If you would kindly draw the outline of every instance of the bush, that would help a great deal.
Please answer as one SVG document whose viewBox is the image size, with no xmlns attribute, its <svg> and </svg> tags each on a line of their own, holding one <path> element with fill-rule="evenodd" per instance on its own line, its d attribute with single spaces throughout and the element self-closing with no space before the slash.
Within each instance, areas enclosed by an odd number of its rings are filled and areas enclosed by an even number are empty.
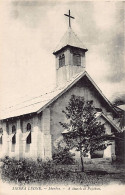
<svg viewBox="0 0 125 195">
<path fill-rule="evenodd" d="M 94 185 L 98 184 L 98 185 L 109 182 L 109 175 L 97 175 L 96 173 L 92 174 L 82 173 L 79 171 L 74 171 L 72 170 L 72 166 L 77 166 L 75 165 L 56 165 L 55 166 L 54 161 L 42 162 L 42 160 L 38 159 L 38 161 L 34 161 L 29 159 L 25 159 L 17 160 L 13 158 L 11 158 L 7 157 L 3 159 L 2 171 L 1 175 L 4 182 L 8 182 L 20 184 L 25 184 L 30 183 L 30 184 L 34 183 L 47 184 L 63 184 L 68 185 L 73 183 L 74 184 L 83 185 L 81 184 L 90 185 Z"/>
<path fill-rule="evenodd" d="M 75 163 L 75 159 L 73 158 L 75 155 L 76 154 L 72 154 L 69 150 L 68 148 L 64 148 L 63 150 L 63 148 L 59 148 L 59 150 L 58 150 L 54 153 L 52 157 L 55 164 L 62 164 L 71 165 Z"/>
<path fill-rule="evenodd" d="M 55 167 L 53 161 L 43 162 L 39 159 L 36 161 L 35 161 L 31 159 L 25 159 L 17 160 L 14 158 L 5 157 L 2 161 L 3 161 L 2 170 L 1 176 L 3 181 L 18 183 L 26 183 L 41 182 L 41 181 L 45 183 L 50 181 L 60 179 L 62 180 L 62 177 L 66 178 L 68 174 L 68 171 L 63 170 L 65 169 Z"/>
</svg>

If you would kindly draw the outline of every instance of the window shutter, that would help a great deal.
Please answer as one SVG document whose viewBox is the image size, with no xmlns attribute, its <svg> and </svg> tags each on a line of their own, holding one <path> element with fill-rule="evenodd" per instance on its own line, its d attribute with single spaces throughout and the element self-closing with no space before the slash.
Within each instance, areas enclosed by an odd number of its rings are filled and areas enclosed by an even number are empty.
<svg viewBox="0 0 125 195">
<path fill-rule="evenodd" d="M 76 66 L 81 66 L 81 58 L 80 54 L 73 54 L 73 65 Z"/>
<path fill-rule="evenodd" d="M 65 66 L 65 55 L 64 54 L 60 56 L 59 59 L 59 67 Z"/>
</svg>

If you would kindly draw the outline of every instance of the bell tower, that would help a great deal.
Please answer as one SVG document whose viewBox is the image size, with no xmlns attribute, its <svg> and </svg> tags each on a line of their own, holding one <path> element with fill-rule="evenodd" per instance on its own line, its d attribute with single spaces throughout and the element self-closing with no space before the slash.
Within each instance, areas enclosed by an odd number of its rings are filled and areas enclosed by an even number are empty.
<svg viewBox="0 0 125 195">
<path fill-rule="evenodd" d="M 82 43 L 77 36 L 73 31 L 71 27 L 71 23 L 70 18 L 74 19 L 75 18 L 70 15 L 70 9 L 69 11 L 69 15 L 65 14 L 64 15 L 68 17 L 69 17 L 69 26 L 67 32 L 65 33 L 56 49 L 53 53 L 55 55 L 56 61 L 56 83 L 57 87 L 60 86 L 64 85 L 69 81 L 77 74 L 84 71 L 85 69 L 85 52 L 88 51 L 87 48 L 84 47 Z"/>
</svg>

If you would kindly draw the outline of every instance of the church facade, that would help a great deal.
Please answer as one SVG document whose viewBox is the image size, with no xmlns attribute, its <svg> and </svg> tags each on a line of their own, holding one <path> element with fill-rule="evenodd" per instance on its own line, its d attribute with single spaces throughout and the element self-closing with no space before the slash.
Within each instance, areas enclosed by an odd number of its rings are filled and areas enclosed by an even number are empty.
<svg viewBox="0 0 125 195">
<path fill-rule="evenodd" d="M 60 124 L 60 122 L 66 122 L 66 118 L 62 110 L 64 110 L 68 103 L 72 95 L 82 96 L 87 100 L 93 100 L 94 106 L 98 109 L 97 116 L 101 123 L 105 123 L 106 133 L 110 135 L 120 131 L 118 124 L 119 117 L 117 112 L 112 105 L 85 70 L 86 65 L 85 61 L 85 57 L 87 50 L 72 29 L 70 25 L 67 31 L 61 40 L 57 48 L 53 53 L 55 57 L 56 65 L 56 88 L 52 91 L 48 93 L 42 95 L 32 100 L 26 101 L 15 107 L 11 108 L 5 112 L 1 114 L 0 129 L 0 159 L 6 156 L 13 157 L 18 159 L 22 158 L 34 158 L 32 159 L 42 158 L 43 160 L 52 159 L 52 155 L 57 147 L 59 141 L 64 138 L 62 134 L 64 130 Z M 99 158 L 112 159 L 112 157 L 115 157 L 115 139 L 112 140 L 112 145 L 108 146 L 100 155 L 95 156 L 95 158 Z M 94 157 L 89 156 L 89 158 L 94 158 Z"/>
</svg>

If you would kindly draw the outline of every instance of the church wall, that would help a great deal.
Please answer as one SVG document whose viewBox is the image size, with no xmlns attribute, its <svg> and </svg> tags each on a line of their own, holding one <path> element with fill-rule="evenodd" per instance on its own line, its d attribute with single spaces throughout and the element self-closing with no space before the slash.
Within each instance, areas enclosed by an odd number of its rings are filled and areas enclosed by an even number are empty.
<svg viewBox="0 0 125 195">
<path fill-rule="evenodd" d="M 8 139 L 9 151 L 9 155 L 10 157 L 14 157 L 16 153 L 16 144 L 14 144 L 13 145 L 11 136 L 12 134 L 12 126 L 15 126 L 17 130 L 17 125 L 15 120 L 11 120 L 9 121 L 8 122 L 7 126 L 8 132 L 8 136 L 9 134 Z"/>
<path fill-rule="evenodd" d="M 23 152 L 23 157 L 26 158 L 31 158 L 33 155 L 32 148 L 34 139 L 33 141 L 33 118 L 31 117 L 25 118 L 27 117 L 23 118 L 22 123 L 22 129 L 23 137 L 21 141 L 22 141 L 23 147 L 22 146 Z M 31 144 L 27 144 L 26 141 L 27 141 L 27 137 L 23 136 L 26 134 L 27 130 L 27 124 L 30 123 L 31 125 Z"/>
<path fill-rule="evenodd" d="M 109 159 L 113 156 L 115 156 L 115 141 L 111 141 L 112 144 L 108 146 L 107 147 L 104 151 L 104 153 L 103 157 L 108 159 L 109 157 Z M 99 122 L 100 120 L 101 124 L 105 124 L 106 135 L 107 134 L 109 135 L 112 134 L 112 128 L 110 124 L 102 117 L 100 117 Z"/>
<path fill-rule="evenodd" d="M 96 93 L 93 88 L 90 88 L 84 84 L 84 80 L 83 80 L 79 82 L 71 88 L 54 102 L 51 106 L 51 126 L 52 142 L 52 150 L 54 153 L 56 146 L 57 148 L 57 142 L 62 139 L 61 131 L 62 133 L 64 130 L 64 128 L 58 123 L 61 122 L 66 122 L 66 118 L 64 113 L 62 113 L 62 110 L 65 110 L 65 108 L 68 104 L 69 100 L 71 97 L 71 95 L 75 95 L 82 96 L 86 99 L 84 100 L 93 100 L 95 107 L 100 108 L 101 108 L 106 115 L 107 111 L 105 107 L 105 105 L 103 105 L 99 98 L 101 98 Z M 111 132 L 111 128 L 107 125 L 107 128 L 109 133 Z M 111 147 L 109 150 L 111 151 Z M 111 157 L 111 152 L 110 155 Z"/>
<path fill-rule="evenodd" d="M 102 117 L 100 117 L 99 120 L 101 123 L 101 124 L 105 124 L 105 126 L 106 134 L 110 135 L 111 133 L 111 125 L 108 124 L 106 120 Z"/>
<path fill-rule="evenodd" d="M 44 160 L 49 159 L 53 158 L 52 157 L 52 145 L 51 138 L 51 134 L 50 119 L 51 121 L 50 116 L 50 108 L 45 108 L 47 109 L 43 110 L 41 123 L 42 123 L 43 139 L 43 156 L 44 154 L 43 158 Z"/>
<path fill-rule="evenodd" d="M 22 123 L 21 119 L 17 119 L 16 123 L 17 121 L 17 126 L 16 141 L 16 147 L 15 152 L 17 156 L 17 159 L 21 158 L 22 156 L 23 158 L 23 144 L 22 140 L 23 136 L 22 127 Z"/>
<path fill-rule="evenodd" d="M 115 142 L 113 139 L 111 142 L 111 145 L 107 146 L 107 147 L 104 151 L 104 158 L 113 158 L 111 157 L 115 158 L 116 157 L 115 148 Z M 114 133 L 112 131 L 112 129 L 111 125 L 107 122 L 106 121 L 106 120 L 101 117 L 101 118 L 100 120 L 103 125 L 105 123 L 106 134 L 110 135 L 110 134 Z"/>
<path fill-rule="evenodd" d="M 37 159 L 38 157 L 44 159 L 44 160 L 49 158 L 50 160 L 52 157 L 52 153 L 57 146 L 58 141 L 62 139 L 62 135 L 61 134 L 64 130 L 60 124 L 58 123 L 61 122 L 66 122 L 66 118 L 64 113 L 61 112 L 63 111 L 68 104 L 69 100 L 73 94 L 76 95 L 85 97 L 85 100 L 92 100 L 94 101 L 94 105 L 98 108 L 102 108 L 103 112 L 107 114 L 107 111 L 104 104 L 104 106 L 100 101 L 99 97 L 96 93 L 92 87 L 87 86 L 85 81 L 83 80 L 82 80 L 72 87 L 65 93 L 60 97 L 53 103 L 48 108 L 44 109 L 42 113 L 37 115 L 30 115 L 18 118 L 13 120 L 11 118 L 7 123 L 7 121 L 2 124 L 2 126 L 4 130 L 3 139 L 4 141 L 1 147 L 2 150 L 2 147 L 6 148 L 4 151 L 4 155 L 7 154 L 11 157 L 21 158 L 19 157 L 32 158 Z M 25 136 L 27 131 L 27 124 L 30 123 L 31 125 L 31 144 L 27 144 L 26 141 L 27 137 Z M 17 130 L 16 135 L 16 143 L 12 145 L 12 138 L 10 141 L 9 137 L 12 133 L 12 126 L 15 125 Z M 110 151 L 114 150 L 111 146 Z M 110 127 L 108 127 L 108 131 L 110 132 Z"/>
<path fill-rule="evenodd" d="M 74 75 L 75 75 L 83 71 L 85 69 L 81 66 L 64 66 L 60 68 L 57 70 L 57 85 L 60 86 L 66 84 L 67 81 L 70 81 L 73 76 Z"/>
<path fill-rule="evenodd" d="M 36 159 L 39 158 L 44 158 L 43 149 L 44 144 L 43 135 L 42 122 L 42 118 L 41 114 L 39 115 L 35 114 L 37 115 L 34 115 L 34 116 L 30 118 L 25 118 L 27 119 L 23 120 L 22 127 L 23 125 L 22 131 L 23 129 L 23 133 L 26 133 L 26 128 L 28 123 L 32 124 L 31 125 L 31 144 L 27 144 L 26 141 L 26 139 L 23 139 L 23 157 L 28 158 Z"/>
<path fill-rule="evenodd" d="M 44 158 L 43 152 L 44 146 L 43 148 L 44 140 L 42 126 L 42 118 L 40 113 L 39 115 L 35 115 L 31 116 L 30 115 L 18 118 L 13 120 L 11 119 L 2 123 L 1 126 L 3 129 L 2 143 L 0 146 L 2 150 L 1 150 L 0 154 L 0 158 L 2 158 L 7 155 L 7 156 L 12 157 L 16 157 L 14 158 L 18 159 L 22 157 L 24 158 L 28 158 L 37 159 L 38 157 L 40 158 Z M 27 144 L 27 124 L 30 123 L 31 125 L 31 143 L 29 144 Z M 12 142 L 12 126 L 15 125 L 16 129 L 16 135 L 15 133 L 16 139 L 16 141 L 14 145 Z"/>
<path fill-rule="evenodd" d="M 40 114 L 38 115 L 38 119 L 37 123 L 38 121 L 38 126 L 37 131 L 38 129 L 37 140 L 37 154 L 38 158 L 40 158 L 44 159 L 44 141 L 43 136 L 42 121 L 42 114 Z"/>
<path fill-rule="evenodd" d="M 2 158 L 7 155 L 8 155 L 9 151 L 8 142 L 8 134 L 6 128 L 6 123 L 5 122 L 1 122 L 0 124 L 0 128 L 2 128 L 3 129 L 2 142 L 0 145 L 0 158 Z"/>
</svg>

